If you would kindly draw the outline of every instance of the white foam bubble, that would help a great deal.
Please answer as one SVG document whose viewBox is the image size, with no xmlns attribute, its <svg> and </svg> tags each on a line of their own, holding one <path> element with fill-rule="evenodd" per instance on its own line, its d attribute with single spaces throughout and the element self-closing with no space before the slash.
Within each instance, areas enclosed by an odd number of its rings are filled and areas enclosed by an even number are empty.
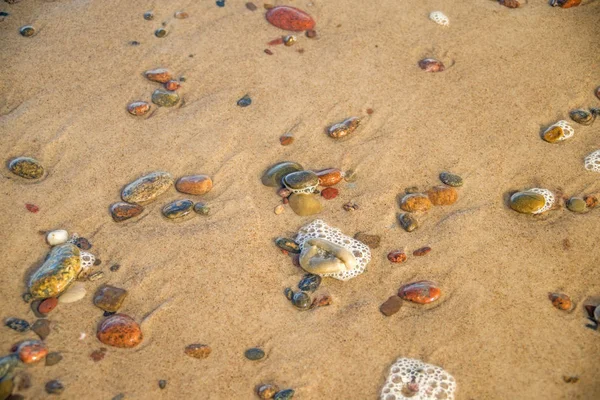
<svg viewBox="0 0 600 400">
<path fill-rule="evenodd" d="M 586 170 L 594 172 L 600 173 L 600 150 L 596 150 L 587 156 L 584 161 L 584 165 Z"/>
<path fill-rule="evenodd" d="M 563 131 L 565 135 L 561 137 L 557 140 L 562 141 L 566 140 L 570 138 L 574 135 L 574 128 L 570 126 L 568 122 L 564 120 L 560 120 L 548 128 L 544 133 L 544 134 L 549 131 L 556 127 L 560 127 Z"/>
<path fill-rule="evenodd" d="M 444 26 L 448 26 L 449 24 L 449 19 L 445 14 L 440 11 L 435 11 L 430 13 L 429 18 L 433 21 L 440 25 Z"/>
<path fill-rule="evenodd" d="M 453 376 L 440 367 L 428 364 L 416 359 L 404 358 L 400 358 L 391 366 L 389 374 L 381 391 L 380 400 L 401 400 L 405 399 L 414 400 L 438 400 L 442 399 L 453 400 L 455 395 L 456 387 L 456 382 Z"/>
<path fill-rule="evenodd" d="M 545 212 L 549 210 L 553 207 L 555 200 L 554 194 L 549 190 L 548 189 L 538 188 L 534 188 L 527 190 L 527 191 L 536 193 L 542 195 L 545 199 L 545 206 L 536 212 L 533 213 L 535 214 L 539 214 Z"/>
</svg>

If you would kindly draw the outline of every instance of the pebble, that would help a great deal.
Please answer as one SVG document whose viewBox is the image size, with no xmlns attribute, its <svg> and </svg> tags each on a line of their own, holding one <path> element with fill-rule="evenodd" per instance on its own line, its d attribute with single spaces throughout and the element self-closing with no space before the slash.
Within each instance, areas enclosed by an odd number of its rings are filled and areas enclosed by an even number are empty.
<svg viewBox="0 0 600 400">
<path fill-rule="evenodd" d="M 26 203 L 25 206 L 28 211 L 32 213 L 36 213 L 39 212 L 39 207 L 33 204 Z"/>
<path fill-rule="evenodd" d="M 97 332 L 97 338 L 103 343 L 110 346 L 122 348 L 131 348 L 140 344 L 143 339 L 143 335 L 139 325 L 130 317 L 124 314 L 115 314 L 105 319 L 100 325 Z"/>
<path fill-rule="evenodd" d="M 277 385 L 269 384 L 261 384 L 257 389 L 257 394 L 260 399 L 272 399 L 279 390 L 279 388 Z"/>
<path fill-rule="evenodd" d="M 292 35 L 288 35 L 284 37 L 283 40 L 284 45 L 289 47 L 296 43 L 297 39 L 296 36 Z"/>
<path fill-rule="evenodd" d="M 42 177 L 44 173 L 44 169 L 38 161 L 33 158 L 29 157 L 18 157 L 10 161 L 8 167 L 11 172 L 23 178 L 28 179 L 38 179 Z"/>
<path fill-rule="evenodd" d="M 569 114 L 571 119 L 576 122 L 585 126 L 587 126 L 591 125 L 594 121 L 596 117 L 596 114 L 584 109 L 575 109 L 577 110 L 572 110 Z"/>
<path fill-rule="evenodd" d="M 131 204 L 124 202 L 118 202 L 111 205 L 110 208 L 111 216 L 115 222 L 121 222 L 137 216 L 141 214 L 144 209 L 142 206 L 135 204 Z"/>
<path fill-rule="evenodd" d="M 174 80 L 170 80 L 164 84 L 165 89 L 169 90 L 170 91 L 175 91 L 179 89 L 181 85 L 180 84 L 180 83 Z"/>
<path fill-rule="evenodd" d="M 427 72 L 441 72 L 445 70 L 445 66 L 444 65 L 441 61 L 431 58 L 428 58 L 420 60 L 418 64 L 421 69 Z"/>
<path fill-rule="evenodd" d="M 321 276 L 312 274 L 305 274 L 298 284 L 298 288 L 302 291 L 313 292 L 318 289 L 320 285 L 322 280 Z"/>
<path fill-rule="evenodd" d="M 63 393 L 64 389 L 64 385 L 58 380 L 52 380 L 48 382 L 47 382 L 45 386 L 45 389 L 48 394 L 54 394 L 59 395 Z"/>
<path fill-rule="evenodd" d="M 247 350 L 246 350 L 244 354 L 247 359 L 255 361 L 264 358 L 265 354 L 265 353 L 262 349 L 258 348 L 251 348 Z"/>
<path fill-rule="evenodd" d="M 273 399 L 278 400 L 287 400 L 292 399 L 295 393 L 293 389 L 286 389 L 276 393 Z"/>
<path fill-rule="evenodd" d="M 167 385 L 167 381 L 165 380 L 159 380 L 158 384 L 160 389 L 165 389 Z"/>
<path fill-rule="evenodd" d="M 299 254 L 300 252 L 300 248 L 299 246 L 294 240 L 282 237 L 280 237 L 275 240 L 275 244 L 280 248 L 283 250 L 287 251 L 294 254 Z"/>
<path fill-rule="evenodd" d="M 158 69 L 149 70 L 144 73 L 145 77 L 151 81 L 158 82 L 163 84 L 173 79 L 173 75 L 172 74 L 168 69 L 164 68 L 156 68 Z"/>
<path fill-rule="evenodd" d="M 345 211 L 349 212 L 351 211 L 355 211 L 359 209 L 359 205 L 351 201 L 346 203 L 342 206 Z"/>
<path fill-rule="evenodd" d="M 33 299 L 43 299 L 57 296 L 67 289 L 80 273 L 82 269 L 79 248 L 69 243 L 54 246 L 44 262 L 31 276 L 29 280 L 28 289 Z"/>
<path fill-rule="evenodd" d="M 127 111 L 132 115 L 137 116 L 141 116 L 145 115 L 149 112 L 151 108 L 150 104 L 144 101 L 137 101 L 130 103 L 127 107 Z"/>
<path fill-rule="evenodd" d="M 271 187 L 278 187 L 282 185 L 282 179 L 284 176 L 293 172 L 301 171 L 304 169 L 300 164 L 293 162 L 286 161 L 275 164 L 266 170 L 261 178 L 261 181 L 263 185 Z"/>
<path fill-rule="evenodd" d="M 291 300 L 293 305 L 300 310 L 306 310 L 311 307 L 312 301 L 310 297 L 307 293 L 303 292 L 298 292 L 294 293 Z"/>
<path fill-rule="evenodd" d="M 44 300 L 39 303 L 38 308 L 39 313 L 43 314 L 47 314 L 51 312 L 58 304 L 58 300 L 56 297 L 52 297 Z"/>
<path fill-rule="evenodd" d="M 404 251 L 397 250 L 395 250 L 388 253 L 387 257 L 390 262 L 395 263 L 402 263 L 406 261 L 407 260 L 407 256 Z"/>
<path fill-rule="evenodd" d="M 569 125 L 567 121 L 561 120 L 551 126 L 543 132 L 542 139 L 550 143 L 557 143 L 566 140 L 570 138 L 574 135 L 574 129 Z"/>
<path fill-rule="evenodd" d="M 548 296 L 552 303 L 555 308 L 562 310 L 570 310 L 572 307 L 572 302 L 569 296 L 565 294 L 559 293 L 549 293 Z"/>
<path fill-rule="evenodd" d="M 124 301 L 128 294 L 127 290 L 108 285 L 107 285 L 98 289 L 94 297 L 93 302 L 97 307 L 105 311 L 112 312 L 117 312 L 121 308 Z"/>
<path fill-rule="evenodd" d="M 413 252 L 413 256 L 423 256 L 427 254 L 432 250 L 430 247 L 426 246 L 416 250 Z"/>
<path fill-rule="evenodd" d="M 346 136 L 352 133 L 357 129 L 361 122 L 360 118 L 356 117 L 351 117 L 339 123 L 333 125 L 328 128 L 328 135 L 334 139 L 338 139 Z"/>
<path fill-rule="evenodd" d="M 94 362 L 98 362 L 102 360 L 103 360 L 106 354 L 106 348 L 102 348 L 98 350 L 94 350 L 90 355 L 90 357 Z"/>
<path fill-rule="evenodd" d="M 251 105 L 252 101 L 252 100 L 249 95 L 245 95 L 237 101 L 237 105 L 241 107 L 246 107 Z"/>
<path fill-rule="evenodd" d="M 587 211 L 587 206 L 586 201 L 582 198 L 576 197 L 572 197 L 567 201 L 566 205 L 569 210 L 573 212 L 579 213 L 583 213 Z"/>
<path fill-rule="evenodd" d="M 358 177 L 358 173 L 355 170 L 351 169 L 349 170 L 347 170 L 344 174 L 344 180 L 347 182 L 354 182 L 356 181 Z"/>
<path fill-rule="evenodd" d="M 49 232 L 46 237 L 46 240 L 49 245 L 53 246 L 66 243 L 68 241 L 69 237 L 68 232 L 65 230 L 56 230 Z"/>
<path fill-rule="evenodd" d="M 335 185 L 341 181 L 344 175 L 340 169 L 336 168 L 329 168 L 321 170 L 315 172 L 318 178 L 319 184 L 321 186 L 327 187 Z"/>
<path fill-rule="evenodd" d="M 321 204 L 315 195 L 311 194 L 301 194 L 293 193 L 289 198 L 289 203 L 290 207 L 297 215 L 302 216 L 308 216 L 317 214 L 321 212 L 322 208 Z"/>
<path fill-rule="evenodd" d="M 87 239 L 83 237 L 78 237 L 74 240 L 73 244 L 75 244 L 80 249 L 85 251 L 91 249 L 92 246 L 88 239 Z"/>
<path fill-rule="evenodd" d="M 290 145 L 294 142 L 294 138 L 293 134 L 288 132 L 288 133 L 283 134 L 279 139 L 280 143 L 282 146 L 286 146 Z"/>
<path fill-rule="evenodd" d="M 517 8 L 521 5 L 520 4 L 517 0 L 499 0 L 499 4 L 500 4 L 508 8 Z"/>
<path fill-rule="evenodd" d="M 337 197 L 339 193 L 339 190 L 335 188 L 329 187 L 321 191 L 321 196 L 327 200 L 329 200 L 333 199 Z"/>
<path fill-rule="evenodd" d="M 152 102 L 159 106 L 164 107 L 172 107 L 178 104 L 180 100 L 180 95 L 176 92 L 170 91 L 165 89 L 159 88 L 154 91 L 152 95 Z"/>
<path fill-rule="evenodd" d="M 225 0 L 217 0 L 216 3 L 217 6 L 220 7 L 224 7 L 225 5 Z"/>
<path fill-rule="evenodd" d="M 154 172 L 139 178 L 125 187 L 122 191 L 121 196 L 123 201 L 136 204 L 145 204 L 150 202 L 169 189 L 173 184 L 173 179 L 170 173 L 158 171 L 159 172 Z"/>
<path fill-rule="evenodd" d="M 274 212 L 277 215 L 281 215 L 285 210 L 285 206 L 280 204 L 275 207 Z"/>
<path fill-rule="evenodd" d="M 245 5 L 248 10 L 253 11 L 257 10 L 257 6 L 253 3 L 251 2 L 247 2 Z"/>
<path fill-rule="evenodd" d="M 206 175 L 192 175 L 190 176 L 185 176 L 178 179 L 175 186 L 178 191 L 182 193 L 194 195 L 202 195 L 207 193 L 213 188 L 213 183 L 210 177 Z"/>
<path fill-rule="evenodd" d="M 333 299 L 331 295 L 327 294 L 321 294 L 316 297 L 313 301 L 310 307 L 310 309 L 312 309 L 318 307 L 322 307 L 331 305 L 333 303 Z"/>
<path fill-rule="evenodd" d="M 581 1 L 582 0 L 550 0 L 550 5 L 554 7 L 556 6 L 560 6 L 562 8 L 569 8 L 580 5 Z"/>
<path fill-rule="evenodd" d="M 317 32 L 315 30 L 311 29 L 307 30 L 306 31 L 306 36 L 309 38 L 315 38 L 317 36 Z"/>
<path fill-rule="evenodd" d="M 458 175 L 448 172 L 442 172 L 439 176 L 441 182 L 449 186 L 456 187 L 461 187 L 463 184 L 463 179 Z"/>
<path fill-rule="evenodd" d="M 522 213 L 528 214 L 532 214 L 540 212 L 544 207 L 546 203 L 544 196 L 538 193 L 526 191 L 527 192 L 518 192 L 512 195 L 509 202 L 511 208 L 516 211 Z"/>
<path fill-rule="evenodd" d="M 50 332 L 50 327 L 51 323 L 49 320 L 45 319 L 39 319 L 32 325 L 31 329 L 39 336 L 41 340 L 44 340 L 49 336 Z"/>
<path fill-rule="evenodd" d="M 402 299 L 421 304 L 427 304 L 436 300 L 440 297 L 441 291 L 436 284 L 430 281 L 423 280 L 421 281 L 410 283 L 401 287 L 398 294 Z"/>
<path fill-rule="evenodd" d="M 285 186 L 293 192 L 297 191 L 304 194 L 308 193 L 313 192 L 316 187 L 319 183 L 319 179 L 316 173 L 306 170 L 302 171 L 293 172 L 288 174 L 283 177 L 283 182 Z"/>
<path fill-rule="evenodd" d="M 381 313 L 386 316 L 390 316 L 398 312 L 400 309 L 402 305 L 402 300 L 399 296 L 395 295 L 390 297 L 379 307 Z"/>
<path fill-rule="evenodd" d="M 584 196 L 584 201 L 586 202 L 586 206 L 589 208 L 594 208 L 600 204 L 600 196 L 596 195 L 588 195 Z"/>
<path fill-rule="evenodd" d="M 304 31 L 313 29 L 315 26 L 315 22 L 311 16 L 302 10 L 288 6 L 278 6 L 270 9 L 266 14 L 266 18 L 269 23 L 283 30 L 296 31 Z"/>
<path fill-rule="evenodd" d="M 194 204 L 191 200 L 186 199 L 182 200 L 177 200 L 167 204 L 163 207 L 162 212 L 165 217 L 169 219 L 179 219 L 188 215 L 193 211 Z"/>
<path fill-rule="evenodd" d="M 120 269 L 120 265 L 119 264 L 115 264 L 110 267 L 110 269 L 113 273 L 114 272 L 118 271 Z"/>
<path fill-rule="evenodd" d="M 264 49 L 264 52 L 268 55 L 273 55 L 274 53 L 269 49 Z"/>
<path fill-rule="evenodd" d="M 45 358 L 48 353 L 48 349 L 46 345 L 41 341 L 37 340 L 29 340 L 23 342 L 19 344 L 16 351 L 21 361 L 26 364 L 29 364 L 37 362 Z"/>
<path fill-rule="evenodd" d="M 174 17 L 177 19 L 186 19 L 190 16 L 189 15 L 187 12 L 183 11 L 177 11 L 176 13 L 175 11 Z"/>
<path fill-rule="evenodd" d="M 30 328 L 30 324 L 26 321 L 22 319 L 16 318 L 9 318 L 5 321 L 5 325 L 11 329 L 16 331 L 19 332 L 25 332 L 29 330 Z"/>
<path fill-rule="evenodd" d="M 415 216 L 409 213 L 402 213 L 398 216 L 398 220 L 401 227 L 407 232 L 411 232 L 417 229 L 419 225 L 418 226 L 418 221 Z"/>
<path fill-rule="evenodd" d="M 199 359 L 204 359 L 208 357 L 212 351 L 211 347 L 207 345 L 203 344 L 191 344 L 187 346 L 186 345 L 185 351 L 184 349 L 185 354 L 191 357 Z"/>
<path fill-rule="evenodd" d="M 25 25 L 27 26 L 24 26 L 19 29 L 20 34 L 24 37 L 31 37 L 35 35 L 36 33 L 36 31 L 34 27 L 30 25 Z"/>
<path fill-rule="evenodd" d="M 456 189 L 452 187 L 440 185 L 441 186 L 436 186 L 428 190 L 427 194 L 432 204 L 436 206 L 452 205 L 457 201 L 458 197 L 458 193 Z"/>
<path fill-rule="evenodd" d="M 45 361 L 45 365 L 48 366 L 53 366 L 59 363 L 63 358 L 63 356 L 58 352 L 52 352 L 47 355 Z"/>
<path fill-rule="evenodd" d="M 413 193 L 405 195 L 401 200 L 400 203 L 400 208 L 405 211 L 410 212 L 423 212 L 428 210 L 432 207 L 432 203 L 427 195 L 420 193 Z"/>
<path fill-rule="evenodd" d="M 95 281 L 100 279 L 104 277 L 104 272 L 100 271 L 96 271 L 98 272 L 93 273 L 88 277 L 88 281 Z"/>
<path fill-rule="evenodd" d="M 290 287 L 288 287 L 284 289 L 284 295 L 285 295 L 287 299 L 291 301 L 293 297 L 294 292 L 293 291 Z"/>
<path fill-rule="evenodd" d="M 14 369 L 18 366 L 19 362 L 19 357 L 15 354 L 10 354 L 5 356 L 0 357 L 0 382 L 6 380 L 10 380 L 13 374 Z"/>
<path fill-rule="evenodd" d="M 147 12 L 145 12 L 143 16 L 145 20 L 147 20 L 149 21 L 154 19 L 154 15 L 153 12 L 149 11 Z"/>
<path fill-rule="evenodd" d="M 194 205 L 194 210 L 197 214 L 204 215 L 208 215 L 210 211 L 210 208 L 206 204 L 199 202 Z"/>
<path fill-rule="evenodd" d="M 85 297 L 86 293 L 85 285 L 81 282 L 76 282 L 68 288 L 64 293 L 62 293 L 58 299 L 58 303 L 65 304 L 72 303 L 80 300 Z"/>
<path fill-rule="evenodd" d="M 361 232 L 359 232 L 354 235 L 355 239 L 365 244 L 370 248 L 372 249 L 376 249 L 380 247 L 381 237 L 378 235 L 374 235 L 368 234 Z"/>
<path fill-rule="evenodd" d="M 155 36 L 159 38 L 162 38 L 166 36 L 167 34 L 167 30 L 163 28 L 158 28 L 155 32 Z"/>
</svg>

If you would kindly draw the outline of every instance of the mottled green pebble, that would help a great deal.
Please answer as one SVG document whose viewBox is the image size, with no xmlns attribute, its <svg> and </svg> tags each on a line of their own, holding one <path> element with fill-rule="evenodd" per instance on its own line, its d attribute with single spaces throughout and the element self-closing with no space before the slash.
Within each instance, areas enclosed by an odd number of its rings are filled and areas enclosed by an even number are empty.
<svg viewBox="0 0 600 400">
<path fill-rule="evenodd" d="M 29 157 L 18 157 L 10 161 L 8 167 L 11 172 L 17 175 L 26 179 L 38 179 L 42 177 L 44 172 L 44 169 L 38 161 L 33 158 Z"/>
<path fill-rule="evenodd" d="M 411 232 L 418 228 L 418 222 L 416 218 L 410 213 L 403 213 L 398 216 L 398 219 L 401 226 L 405 231 L 410 232 Z"/>
<path fill-rule="evenodd" d="M 449 172 L 442 172 L 439 177 L 442 182 L 447 185 L 454 187 L 459 187 L 463 185 L 463 180 L 459 175 L 453 174 Z"/>
<path fill-rule="evenodd" d="M 585 200 L 581 198 L 576 197 L 572 197 L 567 201 L 566 205 L 569 210 L 573 212 L 579 213 L 583 213 L 587 210 L 587 206 Z"/>
<path fill-rule="evenodd" d="M 171 91 L 164 89 L 156 89 L 152 95 L 152 102 L 159 106 L 164 107 L 172 107 L 178 104 L 180 100 L 180 96 L 177 92 Z"/>
<path fill-rule="evenodd" d="M 284 289 L 284 294 L 288 300 L 292 300 L 294 294 L 293 290 L 289 287 L 288 287 Z"/>
<path fill-rule="evenodd" d="M 247 359 L 255 361 L 264 358 L 265 354 L 265 353 L 262 349 L 258 348 L 251 348 L 247 350 L 246 350 L 244 354 Z"/>
<path fill-rule="evenodd" d="M 305 310 L 309 308 L 311 306 L 312 302 L 311 298 L 310 297 L 307 293 L 303 292 L 297 292 L 293 294 L 292 299 L 292 304 L 297 308 L 301 310 Z"/>
<path fill-rule="evenodd" d="M 35 35 L 36 33 L 36 31 L 34 27 L 30 25 L 26 25 L 26 26 L 21 27 L 19 31 L 22 36 L 27 37 L 31 37 Z"/>
<path fill-rule="evenodd" d="M 300 248 L 299 246 L 294 240 L 282 237 L 280 237 L 275 240 L 275 243 L 278 247 L 291 253 L 298 254 L 300 253 Z"/>
<path fill-rule="evenodd" d="M 203 203 L 202 203 L 199 202 L 194 205 L 194 211 L 199 214 L 202 215 L 208 215 L 210 212 L 210 207 Z"/>
<path fill-rule="evenodd" d="M 275 400 L 288 400 L 293 398 L 295 391 L 292 389 L 286 389 L 276 393 L 274 397 Z"/>
<path fill-rule="evenodd" d="M 165 217 L 169 219 L 178 219 L 190 214 L 193 211 L 194 203 L 190 200 L 184 199 L 186 200 L 177 200 L 172 202 L 168 204 L 163 207 L 162 212 Z"/>
</svg>

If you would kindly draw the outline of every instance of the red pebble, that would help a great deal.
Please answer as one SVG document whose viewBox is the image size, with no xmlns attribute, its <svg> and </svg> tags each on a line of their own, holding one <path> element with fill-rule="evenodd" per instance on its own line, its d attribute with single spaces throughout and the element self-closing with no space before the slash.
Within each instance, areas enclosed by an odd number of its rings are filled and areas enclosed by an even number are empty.
<svg viewBox="0 0 600 400">
<path fill-rule="evenodd" d="M 413 256 L 423 256 L 429 253 L 432 249 L 429 247 L 425 247 L 418 249 L 413 252 Z"/>
<path fill-rule="evenodd" d="M 315 26 L 315 22 L 311 16 L 302 10 L 288 6 L 278 6 L 270 9 L 266 14 L 266 18 L 269 23 L 281 29 L 292 31 L 301 31 L 312 30 Z"/>
<path fill-rule="evenodd" d="M 403 286 L 399 291 L 398 296 L 406 300 L 420 304 L 428 304 L 438 299 L 441 294 L 440 288 L 432 281 L 422 281 L 414 282 Z"/>
<path fill-rule="evenodd" d="M 175 91 L 180 88 L 180 83 L 174 80 L 170 80 L 164 84 L 165 88 L 170 91 Z"/>
<path fill-rule="evenodd" d="M 407 255 L 402 251 L 398 250 L 390 252 L 387 256 L 388 260 L 393 263 L 402 263 L 406 261 L 407 259 Z"/>
<path fill-rule="evenodd" d="M 284 42 L 282 37 L 275 39 L 268 42 L 268 45 L 279 45 L 284 43 Z"/>
<path fill-rule="evenodd" d="M 322 197 L 323 197 L 328 200 L 333 199 L 338 196 L 339 192 L 339 190 L 335 188 L 330 187 L 323 189 L 321 192 Z"/>
<path fill-rule="evenodd" d="M 281 249 L 282 254 L 286 255 L 290 254 L 289 253 L 287 250 Z"/>
<path fill-rule="evenodd" d="M 33 204 L 27 203 L 25 206 L 27 210 L 33 213 L 37 213 L 39 211 L 39 207 Z"/>
<path fill-rule="evenodd" d="M 50 298 L 48 298 L 44 300 L 40 303 L 38 307 L 38 311 L 43 314 L 45 314 L 49 313 L 56 307 L 58 303 L 58 299 L 54 297 Z"/>
</svg>

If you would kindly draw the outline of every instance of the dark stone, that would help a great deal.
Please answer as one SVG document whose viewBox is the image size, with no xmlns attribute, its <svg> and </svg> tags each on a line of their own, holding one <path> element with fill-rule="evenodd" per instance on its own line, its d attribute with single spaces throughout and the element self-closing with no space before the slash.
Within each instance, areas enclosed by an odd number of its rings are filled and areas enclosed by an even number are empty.
<svg viewBox="0 0 600 400">
<path fill-rule="evenodd" d="M 42 301 L 38 300 L 37 300 L 30 303 L 30 307 L 34 314 L 37 318 L 45 318 L 46 316 L 46 314 L 40 313 L 39 310 L 39 306 Z"/>
<path fill-rule="evenodd" d="M 97 258 L 94 262 L 95 263 L 92 265 L 97 266 L 101 265 L 102 262 L 101 259 Z"/>
<path fill-rule="evenodd" d="M 454 187 L 459 187 L 463 185 L 463 179 L 458 175 L 447 172 L 442 172 L 439 177 L 442 182 L 447 185 Z"/>
<path fill-rule="evenodd" d="M 294 293 L 292 289 L 288 287 L 284 291 L 284 295 L 285 295 L 287 299 L 291 301 L 293 297 Z"/>
<path fill-rule="evenodd" d="M 237 101 L 237 105 L 241 107 L 246 107 L 251 105 L 252 101 L 249 95 L 246 95 Z"/>
<path fill-rule="evenodd" d="M 118 271 L 120 269 L 120 265 L 119 264 L 115 264 L 110 267 L 110 269 L 113 273 L 114 272 Z"/>
<path fill-rule="evenodd" d="M 398 216 L 398 220 L 400 225 L 405 231 L 410 232 L 411 232 L 418 228 L 418 222 L 416 218 L 410 213 L 403 213 Z"/>
<path fill-rule="evenodd" d="M 293 398 L 294 394 L 295 393 L 293 389 L 286 389 L 276 393 L 273 399 L 278 400 L 288 400 Z"/>
<path fill-rule="evenodd" d="M 47 382 L 45 386 L 45 389 L 48 394 L 56 394 L 58 395 L 64 392 L 64 387 L 62 383 L 58 380 L 53 380 L 48 382 Z"/>
<path fill-rule="evenodd" d="M 383 315 L 388 316 L 390 316 L 398 312 L 402 305 L 402 300 L 399 296 L 395 295 L 393 296 L 392 296 L 385 302 L 380 306 L 380 311 Z"/>
<path fill-rule="evenodd" d="M 224 7 L 225 5 L 225 0 L 217 0 L 216 3 L 217 6 L 220 7 Z"/>
<path fill-rule="evenodd" d="M 74 244 L 78 247 L 83 250 L 87 250 L 91 249 L 92 245 L 91 244 L 87 239 L 83 237 L 80 237 L 75 240 Z"/>
<path fill-rule="evenodd" d="M 158 384 L 160 389 L 165 389 L 167 385 L 167 380 L 159 380 Z"/>
<path fill-rule="evenodd" d="M 300 252 L 300 247 L 294 240 L 286 238 L 280 237 L 275 240 L 275 244 L 280 248 L 291 253 L 295 254 L 299 254 Z"/>
<path fill-rule="evenodd" d="M 94 297 L 93 301 L 96 306 L 105 311 L 112 313 L 117 312 L 121 307 L 128 293 L 125 289 L 123 289 L 108 285 L 106 285 L 98 289 Z"/>
<path fill-rule="evenodd" d="M 52 366 L 58 364 L 63 358 L 63 356 L 58 352 L 52 352 L 47 355 L 45 359 L 45 365 L 48 366 Z"/>
<path fill-rule="evenodd" d="M 320 285 L 322 280 L 322 278 L 318 275 L 310 274 L 306 274 L 301 280 L 298 285 L 298 288 L 302 291 L 314 292 Z"/>
<path fill-rule="evenodd" d="M 144 19 L 149 21 L 154 19 L 154 14 L 150 11 L 144 13 Z"/>
<path fill-rule="evenodd" d="M 312 303 L 312 301 L 310 297 L 307 293 L 303 292 L 295 292 L 292 298 L 292 304 L 297 308 L 301 310 L 305 310 L 309 309 Z"/>
<path fill-rule="evenodd" d="M 265 353 L 262 349 L 258 348 L 251 348 L 247 350 L 246 350 L 244 354 L 246 358 L 253 361 L 262 359 L 265 355 Z"/>
<path fill-rule="evenodd" d="M 49 335 L 50 333 L 50 327 L 51 323 L 49 320 L 45 319 L 38 319 L 33 325 L 31 328 L 40 338 L 41 340 L 45 340 Z"/>
<path fill-rule="evenodd" d="M 103 316 L 106 317 L 116 314 L 116 312 L 114 312 L 104 311 Z"/>
<path fill-rule="evenodd" d="M 188 215 L 193 211 L 194 203 L 190 200 L 184 199 L 186 200 L 177 200 L 172 202 L 168 204 L 163 207 L 162 212 L 165 217 L 169 219 L 178 219 L 184 217 Z"/>
<path fill-rule="evenodd" d="M 155 31 L 155 36 L 159 38 L 165 37 L 167 35 L 167 31 L 163 28 L 160 28 Z"/>
<path fill-rule="evenodd" d="M 110 208 L 111 216 L 115 222 L 121 222 L 139 215 L 143 212 L 144 208 L 142 206 L 135 204 L 131 204 L 124 202 L 118 202 L 111 205 Z"/>
<path fill-rule="evenodd" d="M 13 372 L 15 368 L 19 363 L 19 359 L 18 354 L 15 353 L 1 357 L 0 358 L 0 381 L 2 381 L 13 377 Z"/>
<path fill-rule="evenodd" d="M 5 321 L 5 325 L 10 328 L 18 332 L 25 332 L 29 330 L 30 328 L 30 324 L 26 321 L 22 319 L 14 318 L 9 318 Z"/>
<path fill-rule="evenodd" d="M 204 215 L 208 215 L 210 211 L 210 208 L 206 204 L 199 202 L 194 205 L 194 210 L 197 214 Z"/>
</svg>

